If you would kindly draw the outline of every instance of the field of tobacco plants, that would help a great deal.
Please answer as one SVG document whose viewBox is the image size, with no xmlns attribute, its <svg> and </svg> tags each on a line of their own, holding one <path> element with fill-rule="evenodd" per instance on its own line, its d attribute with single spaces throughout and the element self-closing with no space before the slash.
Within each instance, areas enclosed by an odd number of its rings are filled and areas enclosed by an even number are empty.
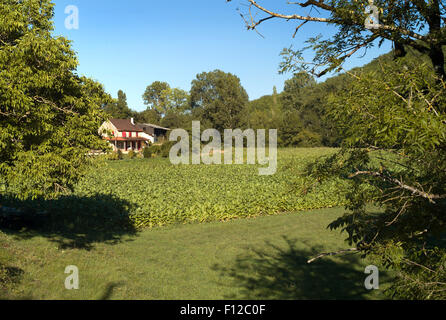
<svg viewBox="0 0 446 320">
<path fill-rule="evenodd" d="M 131 159 L 115 161 L 102 160 L 77 186 L 75 190 L 76 196 L 85 197 L 100 194 L 116 197 L 130 203 L 129 212 L 130 219 L 137 228 L 151 227 L 182 223 L 197 223 L 213 221 L 226 221 L 234 219 L 277 214 L 287 212 L 339 206 L 343 204 L 343 195 L 337 193 L 335 186 L 339 181 L 334 180 L 326 182 L 307 194 L 301 192 L 305 177 L 301 173 L 308 162 L 320 156 L 332 153 L 334 149 L 320 148 L 311 149 L 278 149 L 278 168 L 276 174 L 269 176 L 259 176 L 257 165 L 172 165 L 167 158 Z"/>
</svg>

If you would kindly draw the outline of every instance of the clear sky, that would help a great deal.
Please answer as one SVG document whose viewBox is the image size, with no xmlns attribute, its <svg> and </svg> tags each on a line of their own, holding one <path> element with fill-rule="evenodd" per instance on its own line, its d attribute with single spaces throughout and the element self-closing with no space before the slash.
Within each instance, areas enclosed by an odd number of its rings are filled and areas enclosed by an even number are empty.
<svg viewBox="0 0 446 320">
<path fill-rule="evenodd" d="M 292 76 L 278 74 L 278 67 L 281 60 L 280 53 L 282 49 L 291 45 L 295 48 L 301 47 L 309 36 L 320 34 L 329 35 L 333 30 L 322 24 L 308 24 L 302 28 L 295 39 L 291 38 L 298 23 L 275 20 L 271 20 L 258 27 L 264 38 L 255 32 L 246 30 L 245 24 L 237 9 L 243 12 L 247 11 L 246 0 L 233 0 L 229 3 L 224 0 L 93 0 L 55 0 L 55 34 L 64 36 L 73 41 L 73 49 L 77 52 L 80 65 L 78 69 L 79 74 L 90 77 L 104 84 L 106 91 L 116 98 L 118 89 L 123 89 L 127 96 L 129 107 L 139 111 L 145 109 L 142 98 L 145 88 L 154 81 L 166 81 L 173 87 L 177 87 L 189 91 L 192 81 L 198 73 L 218 69 L 235 74 L 239 77 L 251 100 L 272 93 L 273 85 L 281 92 L 284 81 Z M 365 64 L 378 55 L 389 51 L 391 47 L 387 44 L 379 50 L 371 49 L 364 58 L 360 53 L 346 64 L 347 68 Z M 67 30 L 64 23 L 67 16 L 64 9 L 69 5 L 76 5 L 79 10 L 79 29 Z M 291 12 L 296 9 L 295 5 L 287 5 L 287 0 L 258 0 L 265 6 L 286 12 Z"/>
</svg>

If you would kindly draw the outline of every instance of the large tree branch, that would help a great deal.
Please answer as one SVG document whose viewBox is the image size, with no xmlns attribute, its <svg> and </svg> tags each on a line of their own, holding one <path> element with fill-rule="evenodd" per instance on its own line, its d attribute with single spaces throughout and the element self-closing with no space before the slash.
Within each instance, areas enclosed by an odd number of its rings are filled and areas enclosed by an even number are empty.
<svg viewBox="0 0 446 320">
<path fill-rule="evenodd" d="M 315 17 L 307 16 L 303 16 L 295 14 L 291 15 L 286 15 L 274 12 L 267 9 L 259 5 L 256 1 L 252 0 L 248 0 L 251 4 L 260 10 L 266 13 L 272 17 L 284 19 L 289 20 L 302 20 L 306 21 L 323 22 L 327 23 L 328 22 L 335 22 L 335 20 L 324 18 Z"/>
<path fill-rule="evenodd" d="M 337 255 L 349 253 L 354 253 L 360 251 L 356 248 L 348 248 L 350 249 L 346 249 L 335 252 L 322 253 L 315 257 L 307 261 L 308 264 L 315 262 L 314 261 L 324 257 L 329 256 Z"/>
<path fill-rule="evenodd" d="M 298 4 L 302 7 L 306 7 L 312 5 L 310 6 L 315 6 L 322 9 L 333 12 L 334 10 L 335 12 L 335 8 L 324 3 L 324 1 L 307 0 L 305 3 L 295 3 Z"/>
<path fill-rule="evenodd" d="M 366 171 L 357 171 L 348 177 L 351 178 L 362 175 L 367 175 L 377 177 L 383 180 L 394 184 L 400 188 L 406 190 L 423 198 L 428 199 L 430 203 L 435 203 L 434 199 L 446 199 L 446 194 L 441 195 L 435 194 L 431 194 L 424 191 L 408 185 L 397 179 L 385 174 L 380 172 Z"/>
<path fill-rule="evenodd" d="M 260 5 L 254 0 L 248 0 L 252 6 L 269 15 L 268 20 L 272 18 L 278 18 L 288 20 L 299 20 L 315 22 L 334 23 L 340 23 L 340 21 L 333 19 L 310 16 L 304 16 L 296 14 L 288 15 L 283 14 L 272 11 Z M 380 24 L 378 30 L 385 30 L 393 32 L 397 32 L 403 35 L 409 36 L 418 40 L 426 41 L 427 37 L 410 30 L 405 29 L 401 27 Z M 303 7 L 306 7 L 310 5 L 313 5 L 331 12 L 334 13 L 336 12 L 336 8 L 327 5 L 322 1 L 318 2 L 310 0 L 303 3 L 296 3 Z M 364 32 L 367 30 L 364 25 L 362 21 L 355 21 L 354 24 L 359 26 L 364 26 Z M 253 23 L 248 29 L 253 29 L 261 23 L 259 20 L 257 23 Z"/>
<path fill-rule="evenodd" d="M 378 36 L 380 35 L 377 34 L 373 35 L 362 43 L 355 46 L 350 52 L 346 53 L 342 56 L 338 58 L 340 60 L 340 64 L 357 52 L 357 51 L 366 46 L 378 38 Z M 337 67 L 335 65 L 324 70 L 316 76 L 320 77 L 322 76 L 333 69 Z"/>
<path fill-rule="evenodd" d="M 34 96 L 33 98 L 36 102 L 43 103 L 49 105 L 58 110 L 65 113 L 76 114 L 76 115 L 79 114 L 69 109 L 62 108 L 58 106 L 57 105 L 57 104 L 49 100 L 39 96 Z"/>
</svg>

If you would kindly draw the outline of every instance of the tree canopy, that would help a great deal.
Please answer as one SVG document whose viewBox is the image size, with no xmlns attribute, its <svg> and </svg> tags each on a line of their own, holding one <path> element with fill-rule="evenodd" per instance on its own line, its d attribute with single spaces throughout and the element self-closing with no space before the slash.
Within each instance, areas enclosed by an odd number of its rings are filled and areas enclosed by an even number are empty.
<svg viewBox="0 0 446 320">
<path fill-rule="evenodd" d="M 134 112 L 130 109 L 127 103 L 127 98 L 125 93 L 121 90 L 119 90 L 118 93 L 118 98 L 114 101 L 105 106 L 104 111 L 111 117 L 109 118 L 124 119 L 134 116 Z"/>
<path fill-rule="evenodd" d="M 211 72 L 205 72 L 198 74 L 196 78 L 192 82 L 190 104 L 192 112 L 203 120 L 211 124 L 211 127 L 216 129 L 222 132 L 225 129 L 243 127 L 246 123 L 246 115 L 244 114 L 245 108 L 249 100 L 248 95 L 242 85 L 239 78 L 233 74 L 224 72 L 220 70 L 216 70 Z"/>
<path fill-rule="evenodd" d="M 347 195 L 347 213 L 330 224 L 330 228 L 345 231 L 350 244 L 355 246 L 346 252 L 360 252 L 374 259 L 375 263 L 392 269 L 396 275 L 396 280 L 387 291 L 393 297 L 407 299 L 444 299 L 446 290 L 446 245 L 444 236 L 446 232 L 446 167 L 446 87 L 445 80 L 446 8 L 443 1 L 373 1 L 378 9 L 380 24 L 369 29 L 365 22 L 369 18 L 366 12 L 367 1 L 308 0 L 290 3 L 296 10 L 294 14 L 283 14 L 267 9 L 259 1 L 249 0 L 249 11 L 245 18 L 248 29 L 256 29 L 267 20 L 280 19 L 300 22 L 295 31 L 295 36 L 306 23 L 325 23 L 337 27 L 336 35 L 326 38 L 318 34 L 306 40 L 308 46 L 302 50 L 284 49 L 284 60 L 279 68 L 280 72 L 297 72 L 305 70 L 320 77 L 330 71 L 341 71 L 343 62 L 361 49 L 367 49 L 386 40 L 393 42 L 393 59 L 383 56 L 364 68 L 357 68 L 310 90 L 317 95 L 318 88 L 326 87 L 326 103 L 321 103 L 323 113 L 335 127 L 342 140 L 342 149 L 333 155 L 310 164 L 303 174 L 308 181 L 303 191 L 313 188 L 325 179 L 334 175 L 346 183 L 338 185 Z M 289 105 L 303 111 L 308 102 L 302 102 L 300 96 L 291 94 L 285 99 Z M 304 61 L 303 52 L 308 49 L 313 50 L 314 58 L 312 62 Z M 264 16 L 255 16 L 260 11 Z"/>
<path fill-rule="evenodd" d="M 101 108 L 112 100 L 104 91 L 102 85 L 89 79 L 77 75 L 76 70 L 78 62 L 68 40 L 62 37 L 53 37 L 53 22 L 54 6 L 49 0 L 35 0 L 21 1 L 7 0 L 0 3 L 0 149 L 0 182 L 5 184 L 7 192 L 21 198 L 36 197 L 40 196 L 49 197 L 67 190 L 77 181 L 88 163 L 88 154 L 91 149 L 107 148 L 97 131 L 105 117 Z"/>
<path fill-rule="evenodd" d="M 148 108 L 156 111 L 160 116 L 160 117 L 164 117 L 168 112 L 173 111 L 177 111 L 181 112 L 187 109 L 188 100 L 189 96 L 187 92 L 181 89 L 177 88 L 171 88 L 169 84 L 165 82 L 156 81 L 149 85 L 146 89 L 143 95 L 144 102 L 148 107 Z"/>
</svg>

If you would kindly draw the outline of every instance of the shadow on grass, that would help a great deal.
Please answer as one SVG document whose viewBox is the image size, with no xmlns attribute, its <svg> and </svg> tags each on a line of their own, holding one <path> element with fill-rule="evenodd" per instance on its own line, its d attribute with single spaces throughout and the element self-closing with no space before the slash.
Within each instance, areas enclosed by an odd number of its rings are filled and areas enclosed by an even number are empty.
<svg viewBox="0 0 446 320">
<path fill-rule="evenodd" d="M 89 197 L 66 196 L 53 200 L 47 200 L 39 199 L 35 200 L 19 201 L 12 199 L 0 199 L 2 206 L 0 213 L 0 230 L 18 239 L 27 239 L 37 236 L 43 236 L 56 243 L 60 249 L 66 249 L 73 248 L 89 250 L 93 248 L 94 243 L 104 242 L 111 244 L 120 243 L 124 235 L 135 235 L 136 231 L 129 218 L 129 212 L 132 206 L 130 202 L 108 195 L 99 194 Z"/>
<path fill-rule="evenodd" d="M 4 266 L 0 261 L 0 300 L 7 300 L 12 299 L 12 295 L 9 291 L 11 287 L 20 282 L 24 274 L 23 270 L 17 267 L 11 266 Z"/>
<path fill-rule="evenodd" d="M 24 273 L 25 272 L 21 269 L 16 267 L 10 267 L 2 266 L 0 263 L 0 283 L 6 284 L 11 283 L 16 283 L 20 281 Z"/>
<path fill-rule="evenodd" d="M 323 258 L 308 265 L 307 260 L 326 250 L 319 247 L 313 247 L 309 250 L 302 250 L 297 247 L 297 240 L 291 240 L 285 237 L 286 246 L 279 246 L 267 243 L 266 249 L 258 250 L 250 250 L 249 254 L 237 258 L 233 266 L 228 267 L 214 266 L 214 270 L 219 271 L 226 280 L 228 276 L 232 280 L 224 285 L 234 287 L 237 293 L 224 298 L 228 299 L 302 300 L 321 300 L 344 299 L 352 300 L 365 299 L 368 292 L 364 287 L 365 275 L 358 266 L 360 262 L 360 255 L 346 255 L 335 261 L 329 258 Z"/>
<path fill-rule="evenodd" d="M 125 285 L 125 283 L 123 282 L 111 282 L 107 284 L 105 289 L 99 300 L 110 300 L 112 296 L 115 289 L 121 286 Z"/>
</svg>

